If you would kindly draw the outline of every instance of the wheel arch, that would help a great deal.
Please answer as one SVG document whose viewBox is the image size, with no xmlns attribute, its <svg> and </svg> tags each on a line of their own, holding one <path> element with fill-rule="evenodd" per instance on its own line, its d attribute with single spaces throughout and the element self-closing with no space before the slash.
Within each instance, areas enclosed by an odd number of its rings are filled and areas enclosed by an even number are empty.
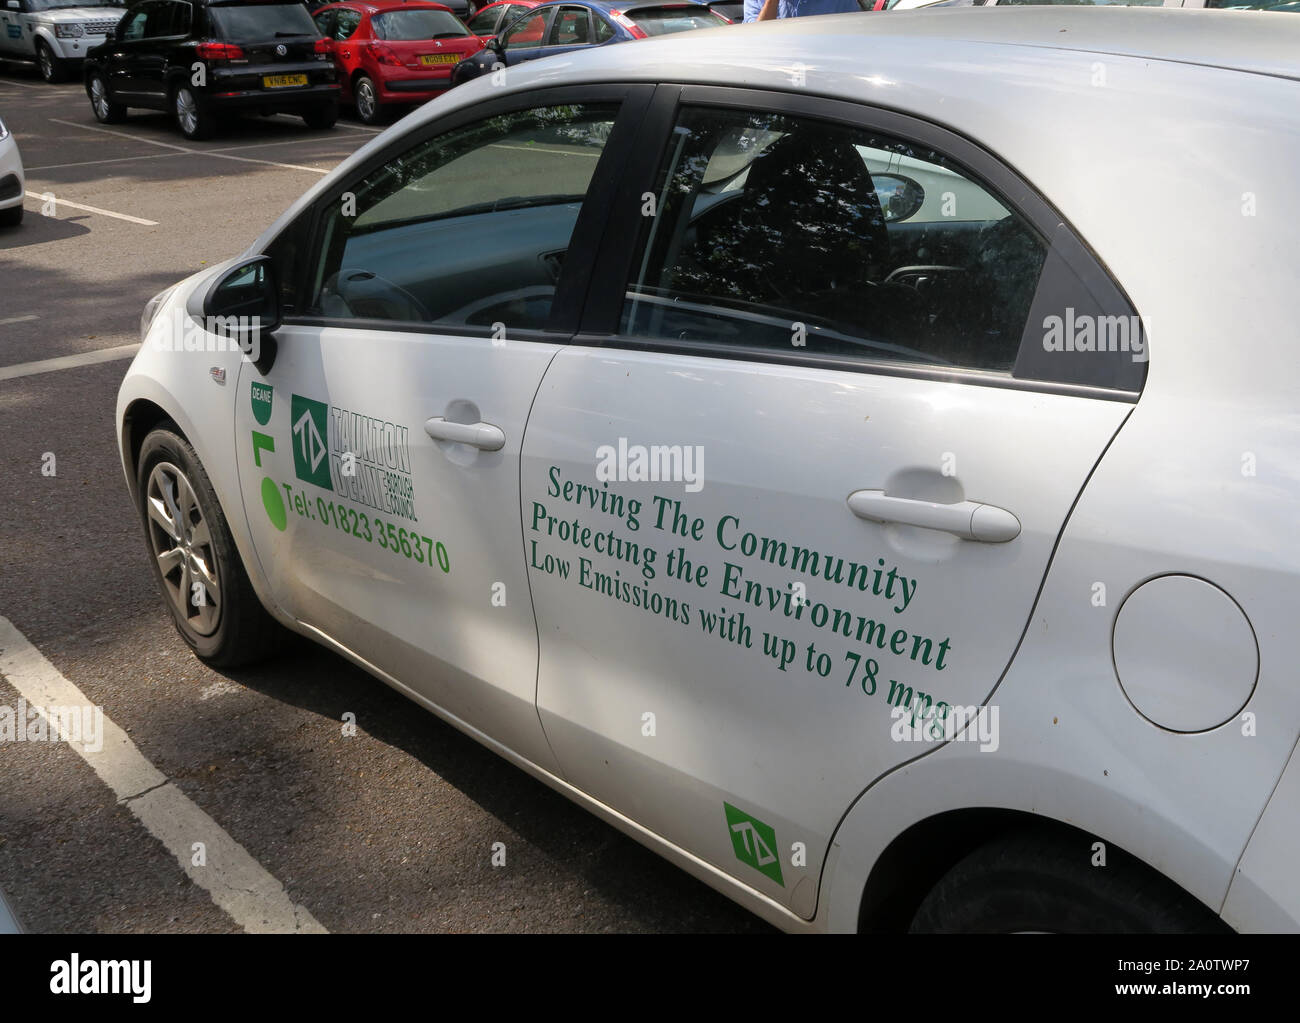
<svg viewBox="0 0 1300 1023">
<path fill-rule="evenodd" d="M 1204 907 L 1207 916 L 1220 920 L 1219 914 L 1172 878 L 1122 846 L 1090 831 L 1039 813 L 996 807 L 969 807 L 944 811 L 916 821 L 894 837 L 877 857 L 868 874 L 858 902 L 857 923 L 858 932 L 905 933 L 924 898 L 954 866 L 983 845 L 1016 834 L 1034 833 L 1080 843 L 1081 852 L 1096 843 L 1103 843 L 1109 867 L 1122 864 L 1170 884 Z"/>
</svg>

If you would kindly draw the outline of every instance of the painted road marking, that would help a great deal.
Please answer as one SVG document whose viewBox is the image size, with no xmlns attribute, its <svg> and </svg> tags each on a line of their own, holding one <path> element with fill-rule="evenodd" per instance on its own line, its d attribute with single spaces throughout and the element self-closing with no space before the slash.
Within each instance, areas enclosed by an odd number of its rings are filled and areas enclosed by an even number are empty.
<svg viewBox="0 0 1300 1023">
<path fill-rule="evenodd" d="M 159 154 L 138 155 L 134 156 L 50 165 L 45 165 L 25 168 L 28 177 L 34 172 L 45 170 L 92 166 L 104 164 L 178 157 L 187 154 L 181 153 L 157 153 Z"/>
<path fill-rule="evenodd" d="M 51 193 L 41 193 L 26 191 L 25 195 L 27 199 L 42 203 L 47 202 L 54 202 L 56 214 L 59 205 L 137 224 L 144 226 L 158 226 L 158 222 L 115 212 L 58 198 Z"/>
<path fill-rule="evenodd" d="M 118 725 L 104 715 L 97 752 L 88 751 L 86 743 L 67 741 L 67 745 L 78 753 L 154 838 L 162 842 L 193 882 L 210 893 L 213 902 L 249 933 L 328 933 L 305 908 L 294 903 L 286 889 L 241 846 L 150 763 Z M 32 708 L 86 707 L 94 706 L 80 690 L 67 680 L 8 620 L 0 616 L 0 672 Z M 192 866 L 192 843 L 206 843 L 207 866 Z"/>
<path fill-rule="evenodd" d="M 329 170 L 300 165 L 237 156 L 212 150 L 204 150 L 189 148 L 95 126 L 74 123 L 51 117 L 50 122 L 61 124 L 81 130 L 97 131 L 107 134 L 195 155 L 270 166 L 286 169 L 301 170 L 323 175 L 329 173 Z"/>
<path fill-rule="evenodd" d="M 0 326 L 4 326 L 14 324 L 38 320 L 40 316 L 33 314 L 27 315 L 0 319 Z"/>
<path fill-rule="evenodd" d="M 0 367 L 0 381 L 111 361 L 133 357 L 141 345 L 137 343 L 78 354 Z"/>
</svg>

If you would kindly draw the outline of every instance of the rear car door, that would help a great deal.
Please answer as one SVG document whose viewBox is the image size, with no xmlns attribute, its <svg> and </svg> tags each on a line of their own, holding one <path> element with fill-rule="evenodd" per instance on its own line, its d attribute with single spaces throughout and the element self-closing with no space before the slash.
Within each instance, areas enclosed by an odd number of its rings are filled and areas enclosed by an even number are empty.
<svg viewBox="0 0 1300 1023">
<path fill-rule="evenodd" d="M 648 87 L 580 88 L 501 98 L 398 138 L 282 233 L 270 250 L 286 287 L 287 324 L 277 332 L 275 362 L 264 374 L 249 362 L 241 373 L 236 433 L 242 490 L 256 552 L 281 608 L 392 678 L 417 698 L 544 767 L 555 769 L 535 711 L 537 643 L 519 528 L 519 455 L 528 411 L 547 364 L 573 332 L 601 221 Z"/>
<path fill-rule="evenodd" d="M 521 473 L 524 538 L 541 642 L 538 711 L 567 780 L 801 916 L 813 916 L 821 867 L 841 816 L 871 781 L 928 749 L 992 691 L 1017 647 L 1061 528 L 1089 473 L 1136 401 L 1146 370 L 1137 335 L 1131 351 L 1068 351 L 1056 345 L 1062 326 L 1132 315 L 1128 303 L 1054 213 L 1006 167 L 953 132 L 889 112 L 819 98 L 705 88 L 660 87 L 623 191 L 614 207 L 581 332 L 548 369 L 530 419 Z M 882 157 L 914 160 L 950 193 L 918 198 L 916 179 L 882 183 L 889 214 L 867 166 Z M 920 245 L 907 224 L 931 198 L 946 209 Z"/>
<path fill-rule="evenodd" d="M 563 6 L 555 14 L 548 30 L 544 55 L 548 56 L 591 45 L 595 40 L 591 11 L 585 8 L 576 6 Z"/>
<path fill-rule="evenodd" d="M 30 50 L 24 50 L 24 22 L 23 15 L 29 0 L 4 0 L 0 7 L 0 54 L 18 55 L 30 55 Z"/>
</svg>

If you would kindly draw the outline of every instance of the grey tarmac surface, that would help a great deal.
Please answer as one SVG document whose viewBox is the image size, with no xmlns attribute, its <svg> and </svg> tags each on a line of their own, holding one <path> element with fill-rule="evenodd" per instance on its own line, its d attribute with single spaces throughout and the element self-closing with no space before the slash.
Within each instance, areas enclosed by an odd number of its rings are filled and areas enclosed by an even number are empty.
<svg viewBox="0 0 1300 1023">
<path fill-rule="evenodd" d="M 174 631 L 150 576 L 143 536 L 124 484 L 113 435 L 114 396 L 128 362 L 119 360 L 0 382 L 0 610 L 64 675 L 127 732 L 142 753 L 331 931 L 764 932 L 766 925 L 339 658 L 304 641 L 290 640 L 277 660 L 256 668 L 218 673 L 195 660 Z M 311 131 L 294 118 L 249 119 L 208 143 L 187 143 L 161 114 L 136 113 L 107 131 L 95 122 L 79 84 L 45 85 L 30 68 L 0 64 L 0 114 L 18 138 L 32 194 L 22 228 L 0 233 L 0 367 L 137 343 L 140 311 L 151 295 L 198 269 L 236 254 L 316 179 L 374 133 L 344 118 L 334 131 Z M 58 742 L 0 743 L 0 882 L 27 929 L 40 932 L 225 932 L 239 929 L 68 746 Z M 157 223 L 152 227 L 58 204 L 57 199 Z M 0 678 L 0 704 L 16 705 L 18 693 Z M 506 843 L 506 867 L 489 863 L 495 842 Z M 340 734 L 344 713 L 356 714 L 357 737 Z M 57 477 L 40 473 L 45 452 L 56 455 Z M 56 198 L 53 217 L 40 215 L 47 192 Z"/>
</svg>

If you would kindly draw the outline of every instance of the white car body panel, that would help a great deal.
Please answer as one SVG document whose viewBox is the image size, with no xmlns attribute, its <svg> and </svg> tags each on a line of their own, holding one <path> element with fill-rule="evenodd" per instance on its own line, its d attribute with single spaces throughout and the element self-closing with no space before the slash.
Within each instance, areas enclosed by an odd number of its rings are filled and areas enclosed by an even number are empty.
<svg viewBox="0 0 1300 1023">
<path fill-rule="evenodd" d="M 1130 406 L 1081 411 L 1083 429 L 1063 441 L 1080 500 L 1070 511 L 1055 494 L 1024 541 L 1043 545 L 1052 516 L 1068 514 L 1056 552 L 1034 549 L 1035 596 L 1013 587 L 1016 601 L 980 653 L 981 677 L 964 682 L 960 696 L 999 707 L 1002 738 L 997 756 L 957 741 L 903 764 L 915 747 L 868 752 L 819 804 L 802 779 L 763 777 L 756 799 L 791 808 L 782 817 L 809 830 L 810 865 L 825 856 L 816 906 L 798 904 L 809 925 L 751 876 L 746 885 L 729 876 L 720 807 L 711 830 L 671 835 L 675 784 L 691 806 L 710 779 L 663 778 L 660 796 L 637 802 L 630 775 L 608 784 L 609 797 L 632 804 L 605 806 L 591 778 L 585 795 L 534 759 L 490 745 L 756 912 L 788 929 L 852 930 L 877 855 L 915 824 L 966 807 L 1003 807 L 1068 823 L 1126 848 L 1242 929 L 1300 929 L 1300 906 L 1284 866 L 1297 855 L 1296 767 L 1283 774 L 1300 732 L 1300 692 L 1291 669 L 1295 608 L 1300 605 L 1300 545 L 1295 544 L 1300 428 L 1295 412 L 1294 242 L 1287 226 L 1300 220 L 1300 200 L 1290 179 L 1300 157 L 1300 84 L 1293 80 L 1300 21 L 1209 12 L 1019 8 L 990 12 L 955 10 L 817 18 L 721 29 L 534 62 L 506 74 L 507 91 L 604 81 L 685 82 L 796 91 L 789 70 L 797 57 L 815 93 L 896 109 L 954 128 L 1018 170 L 1086 240 L 1149 324 L 1151 363 L 1144 393 L 1084 486 L 1084 478 Z M 1170 573 L 1193 575 L 1220 586 L 1246 613 L 1259 643 L 1259 677 L 1244 712 L 1255 716 L 1253 734 L 1240 717 L 1195 735 L 1171 732 L 1134 711 L 1115 676 L 1109 635 L 1123 598 L 1147 579 Z M 134 400 L 152 400 L 177 420 L 207 466 L 256 589 L 270 607 L 276 593 L 241 510 L 238 420 L 249 400 L 237 353 L 162 353 L 146 345 L 131 367 L 119 397 L 119 419 Z M 606 749 L 628 748 L 646 705 L 634 674 L 616 721 L 582 711 L 576 694 L 558 695 L 544 651 L 540 697 L 544 712 Z M 375 150 L 413 127 L 502 91 L 481 80 L 462 87 L 399 122 L 316 185 L 247 251 L 257 253 L 310 201 Z M 844 742 L 824 710 L 818 717 L 748 723 L 764 744 L 782 741 L 814 758 Z M 692 657 L 711 678 L 758 669 L 761 661 L 728 662 L 725 645 L 683 632 L 678 658 Z M 715 454 L 719 490 L 758 471 L 756 453 Z M 550 419 L 551 440 L 595 456 L 572 408 Z M 543 382 L 585 379 L 570 366 L 600 362 L 596 352 L 562 350 Z M 709 737 L 693 731 L 666 741 L 688 765 Z M 545 477 L 530 459 L 531 432 L 524 448 L 523 504 Z M 693 729 L 686 698 L 669 690 L 661 712 Z M 206 286 L 191 278 L 165 306 L 200 301 Z M 571 648 L 557 655 L 556 672 L 593 672 Z M 536 596 L 542 627 L 562 625 L 543 586 Z M 983 482 L 1005 470 L 989 453 L 972 449 Z M 944 386 L 893 377 L 888 386 L 939 392 Z M 633 421 L 652 415 L 629 393 L 621 405 Z M 438 694 L 389 678 L 427 707 Z M 635 627 L 622 607 L 606 613 L 616 631 Z M 225 394 L 208 377 L 215 364 L 229 369 Z M 1037 397 L 989 388 L 1012 404 Z M 1160 182 L 1158 203 L 1136 182 Z M 1105 606 L 1092 603 L 1097 581 L 1106 584 Z M 793 510 L 789 495 L 769 494 L 767 500 Z M 706 446 L 721 453 L 728 441 L 719 433 Z M 337 635 L 329 645 L 347 650 L 350 636 Z M 365 587 L 345 598 L 359 607 Z"/>
<path fill-rule="evenodd" d="M 21 157 L 16 139 L 11 130 L 7 130 L 6 134 L 0 140 L 0 182 L 13 175 L 18 181 L 16 194 L 6 198 L 0 198 L 0 209 L 7 209 L 22 205 L 24 200 L 25 178 Z"/>
</svg>

